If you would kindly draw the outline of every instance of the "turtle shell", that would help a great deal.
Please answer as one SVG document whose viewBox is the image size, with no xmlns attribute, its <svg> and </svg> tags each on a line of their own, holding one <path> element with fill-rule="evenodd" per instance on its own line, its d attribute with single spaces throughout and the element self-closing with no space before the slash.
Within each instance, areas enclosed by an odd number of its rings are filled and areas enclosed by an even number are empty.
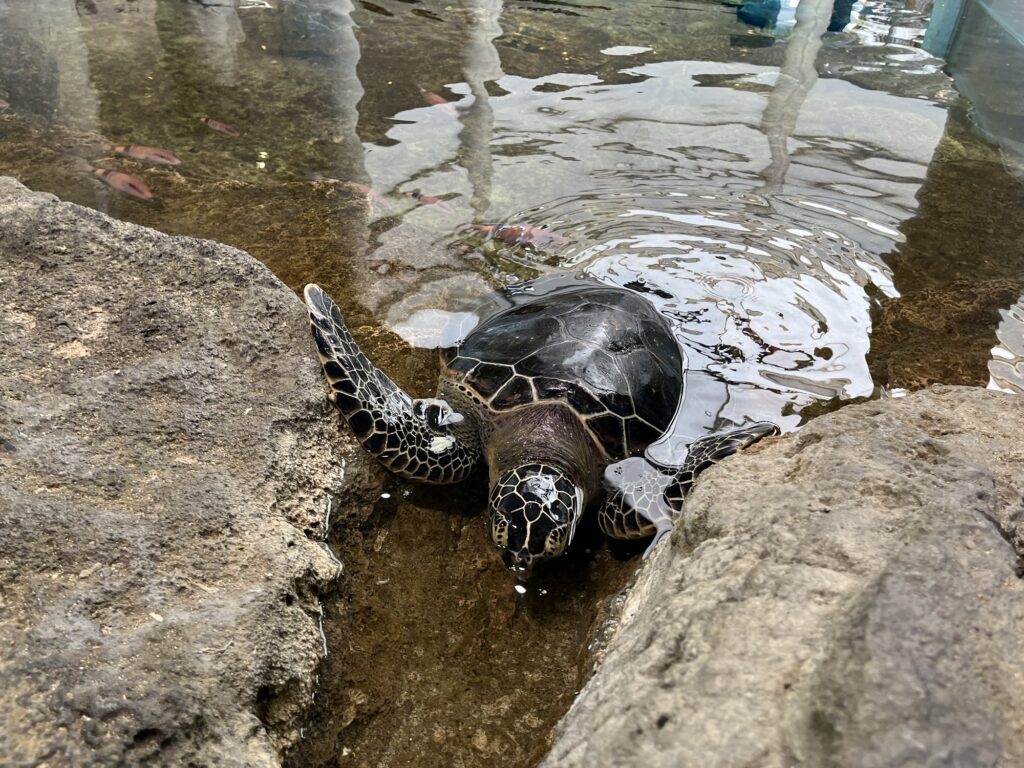
<svg viewBox="0 0 1024 768">
<path fill-rule="evenodd" d="M 684 385 L 680 348 L 665 318 L 647 301 L 632 290 L 570 278 L 550 279 L 509 287 L 486 307 L 491 313 L 463 339 L 442 351 L 442 360 L 455 380 L 471 388 L 492 411 L 501 412 L 540 402 L 563 402 L 579 417 L 606 450 L 612 461 L 639 454 L 665 431 L 672 419 Z"/>
</svg>

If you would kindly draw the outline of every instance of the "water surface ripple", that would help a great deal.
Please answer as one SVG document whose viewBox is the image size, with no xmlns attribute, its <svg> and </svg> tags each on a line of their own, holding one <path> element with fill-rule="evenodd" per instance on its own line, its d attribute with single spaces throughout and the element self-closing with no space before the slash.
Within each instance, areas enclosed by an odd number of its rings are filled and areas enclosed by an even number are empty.
<svg viewBox="0 0 1024 768">
<path fill-rule="evenodd" d="M 957 60 L 977 97 L 974 108 L 960 96 L 939 60 L 920 49 L 934 4 L 920 0 L 655 0 L 651 2 L 511 0 L 0 0 L 0 170 L 39 190 L 168 232 L 216 239 L 250 251 L 293 288 L 318 281 L 337 298 L 365 351 L 416 396 L 433 393 L 439 335 L 459 313 L 502 285 L 545 274 L 570 271 L 640 291 L 670 320 L 687 357 L 686 397 L 668 437 L 652 449 L 659 461 L 677 460 L 694 436 L 753 419 L 770 419 L 791 430 L 812 414 L 858 397 L 947 381 L 1023 391 L 1024 188 L 1006 169 L 1014 165 L 974 129 L 979 106 L 998 107 L 994 127 L 1019 119 L 1000 110 L 1020 101 L 1020 83 L 1004 79 L 989 89 L 976 64 L 1005 53 L 981 4 L 966 4 Z M 346 566 L 339 592 L 323 602 L 329 657 L 320 672 L 313 718 L 289 756 L 290 765 L 523 766 L 535 764 L 592 662 L 590 641 L 637 560 L 606 547 L 593 527 L 581 529 L 574 552 L 519 595 L 492 550 L 480 518 L 487 492 L 479 485 L 440 490 L 388 482 L 375 504 L 339 506 L 331 542 Z M 82 172 L 86 165 L 132 174 L 153 191 L 149 203 L 130 197 Z M 115 145 L 145 145 L 175 152 L 181 166 L 152 165 L 115 151 Z M 502 224 L 532 228 L 534 243 L 509 244 L 483 234 Z M 239 136 L 212 129 L 202 117 L 236 126 Z"/>
</svg>

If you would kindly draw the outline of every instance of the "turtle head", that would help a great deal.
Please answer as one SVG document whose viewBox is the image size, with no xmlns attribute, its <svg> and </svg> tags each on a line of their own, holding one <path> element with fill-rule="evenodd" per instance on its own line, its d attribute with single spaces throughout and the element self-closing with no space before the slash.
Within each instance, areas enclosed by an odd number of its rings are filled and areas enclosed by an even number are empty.
<svg viewBox="0 0 1024 768">
<path fill-rule="evenodd" d="M 504 563 L 521 578 L 528 576 L 534 564 L 538 561 L 559 556 L 566 550 L 574 535 L 577 523 L 583 511 L 583 492 L 564 472 L 550 465 L 528 464 L 505 472 L 491 488 L 489 503 L 489 530 L 492 540 L 502 551 Z"/>
</svg>

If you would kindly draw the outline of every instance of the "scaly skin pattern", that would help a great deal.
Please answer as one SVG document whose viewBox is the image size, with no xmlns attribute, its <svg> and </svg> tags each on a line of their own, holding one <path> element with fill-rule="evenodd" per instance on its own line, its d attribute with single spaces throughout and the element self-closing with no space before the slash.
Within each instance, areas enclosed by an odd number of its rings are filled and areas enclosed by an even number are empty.
<svg viewBox="0 0 1024 768">
<path fill-rule="evenodd" d="M 605 475 L 605 499 L 599 511 L 599 526 L 606 536 L 616 539 L 627 540 L 645 538 L 656 534 L 659 526 L 671 528 L 677 510 L 668 505 L 665 492 L 673 482 L 672 473 L 660 470 L 641 457 L 633 457 L 606 467 Z"/>
<path fill-rule="evenodd" d="M 480 458 L 480 446 L 474 416 L 454 415 L 446 401 L 435 398 L 413 400 L 361 353 L 346 326 L 337 305 L 317 285 L 307 285 L 304 293 L 309 313 L 312 331 L 325 376 L 330 386 L 329 398 L 338 407 L 361 444 L 390 471 L 404 478 L 438 484 L 459 482 L 468 476 Z"/>
<path fill-rule="evenodd" d="M 734 431 L 702 437 L 690 445 L 686 459 L 679 468 L 658 467 L 637 456 L 609 466 L 606 471 L 604 481 L 606 496 L 599 512 L 599 525 L 606 536 L 618 539 L 636 539 L 655 536 L 647 552 L 671 529 L 683 506 L 684 499 L 699 473 L 726 457 L 766 436 L 779 434 L 779 427 L 767 422 L 758 422 Z"/>
<path fill-rule="evenodd" d="M 506 565 L 525 569 L 538 559 L 556 557 L 562 554 L 574 536 L 576 525 L 582 511 L 582 491 L 556 467 L 540 464 L 528 464 L 506 472 L 492 488 L 489 503 L 489 532 L 494 543 L 508 554 Z"/>
</svg>

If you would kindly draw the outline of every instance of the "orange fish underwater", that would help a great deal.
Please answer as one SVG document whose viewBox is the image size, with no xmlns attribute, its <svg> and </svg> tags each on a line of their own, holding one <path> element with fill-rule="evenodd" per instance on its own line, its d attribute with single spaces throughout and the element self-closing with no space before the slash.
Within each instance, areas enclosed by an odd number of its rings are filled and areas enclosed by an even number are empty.
<svg viewBox="0 0 1024 768">
<path fill-rule="evenodd" d="M 449 205 L 445 199 L 430 195 L 424 195 L 418 190 L 414 190 L 401 193 L 415 200 L 420 205 L 429 205 L 434 206 L 438 209 L 450 214 L 454 213 L 454 209 Z"/>
<path fill-rule="evenodd" d="M 121 193 L 138 199 L 147 201 L 153 199 L 153 194 L 143 181 L 132 175 L 118 171 L 100 168 L 91 168 L 88 172 L 114 190 Z"/>
<path fill-rule="evenodd" d="M 566 243 L 565 238 L 558 234 L 542 228 L 530 225 L 497 225 L 464 224 L 459 227 L 459 231 L 473 231 L 510 245 L 522 247 L 533 247 L 541 250 L 553 247 L 560 247 Z"/>
<path fill-rule="evenodd" d="M 114 145 L 111 150 L 116 153 L 141 162 L 156 164 L 176 166 L 181 164 L 181 160 L 172 152 L 160 148 L 141 145 Z"/>
<path fill-rule="evenodd" d="M 419 89 L 424 99 L 429 105 L 442 107 L 447 112 L 454 114 L 456 113 L 456 108 L 448 100 L 436 93 L 429 91 L 427 91 L 421 87 Z"/>
<path fill-rule="evenodd" d="M 353 181 L 343 181 L 343 185 L 362 193 L 377 201 L 386 205 L 387 201 L 378 191 L 367 185 Z"/>
<path fill-rule="evenodd" d="M 203 117 L 199 120 L 211 129 L 231 137 L 239 137 L 241 134 L 240 130 L 234 126 L 208 117 Z"/>
<path fill-rule="evenodd" d="M 2 112 L 8 108 L 9 108 L 10 104 L 5 100 L 1 98 L 0 99 L 0 112 Z"/>
</svg>

